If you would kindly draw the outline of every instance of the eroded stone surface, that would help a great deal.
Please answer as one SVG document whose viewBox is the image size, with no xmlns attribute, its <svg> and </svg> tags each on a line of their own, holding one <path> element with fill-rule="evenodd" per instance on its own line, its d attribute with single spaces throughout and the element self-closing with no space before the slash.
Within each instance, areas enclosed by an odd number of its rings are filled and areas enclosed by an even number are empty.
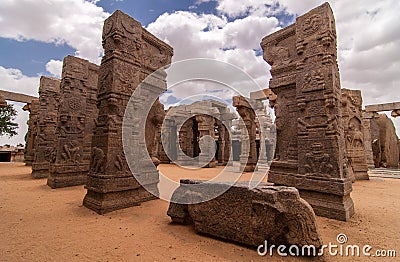
<svg viewBox="0 0 400 262">
<path fill-rule="evenodd" d="M 278 96 L 273 104 L 275 107 L 277 136 L 276 159 L 272 162 L 267 181 L 282 185 L 293 186 L 299 189 L 301 197 L 310 203 L 317 215 L 342 220 L 348 220 L 354 213 L 354 206 L 350 194 L 352 190 L 352 183 L 346 156 L 344 129 L 341 108 L 341 89 L 339 72 L 337 62 L 337 56 L 335 20 L 330 5 L 326 3 L 295 19 L 296 23 L 272 34 L 264 38 L 261 44 L 264 52 L 264 59 L 272 66 L 271 71 L 272 76 L 269 87 Z"/>
<path fill-rule="evenodd" d="M 172 48 L 145 30 L 139 22 L 118 10 L 105 21 L 103 29 L 103 45 L 105 52 L 99 71 L 98 98 L 98 105 L 99 113 L 93 135 L 90 171 L 87 186 L 87 193 L 83 202 L 85 206 L 99 213 L 103 213 L 139 204 L 144 201 L 154 199 L 157 195 L 157 184 L 159 180 L 158 171 L 151 161 L 147 161 L 144 150 L 146 150 L 145 135 L 138 130 L 145 125 L 146 114 L 143 110 L 143 103 L 147 103 L 153 95 L 157 96 L 166 89 L 166 74 L 161 72 L 153 76 L 154 84 L 148 82 L 141 91 L 141 96 L 133 101 L 133 109 L 130 113 L 130 122 L 132 135 L 129 139 L 132 156 L 136 162 L 132 167 L 136 176 L 133 176 L 128 166 L 123 148 L 122 133 L 122 124 L 128 102 L 138 85 L 148 76 L 160 68 L 169 64 L 173 53 Z M 135 178 L 139 176 L 146 178 L 140 185 Z M 148 192 L 142 185 L 153 191 L 153 194 Z"/>
<path fill-rule="evenodd" d="M 318 249 L 322 244 L 320 237 L 317 230 L 314 213 L 311 207 L 305 200 L 301 199 L 297 190 L 293 187 L 277 186 L 270 184 L 262 184 L 250 190 L 247 183 L 238 183 L 231 187 L 227 184 L 221 183 L 203 183 L 206 181 L 181 180 L 181 185 L 173 194 L 168 212 L 173 222 L 184 224 L 193 224 L 196 232 L 252 246 L 258 246 L 264 244 L 265 239 L 270 244 L 281 245 L 313 245 Z M 201 203 L 200 201 L 220 190 L 226 190 L 226 192 L 214 199 Z M 200 202 L 196 204 L 177 204 L 191 201 Z"/>
<path fill-rule="evenodd" d="M 71 56 L 64 57 L 61 86 L 60 91 L 60 104 L 57 117 L 57 129 L 56 133 L 57 141 L 55 145 L 56 150 L 54 162 L 50 163 L 50 173 L 47 183 L 50 187 L 55 188 L 65 187 L 69 186 L 82 185 L 86 183 L 89 171 L 91 151 L 91 144 L 94 125 L 98 114 L 97 103 L 98 66 L 86 60 Z"/>
<path fill-rule="evenodd" d="M 60 98 L 60 79 L 45 77 L 42 76 L 40 80 L 39 93 L 39 104 L 37 131 L 37 136 L 35 140 L 35 153 L 34 160 L 32 164 L 32 176 L 35 178 L 47 178 L 49 174 L 50 162 L 54 161 L 56 153 L 55 145 L 56 139 L 57 117 Z"/>
</svg>

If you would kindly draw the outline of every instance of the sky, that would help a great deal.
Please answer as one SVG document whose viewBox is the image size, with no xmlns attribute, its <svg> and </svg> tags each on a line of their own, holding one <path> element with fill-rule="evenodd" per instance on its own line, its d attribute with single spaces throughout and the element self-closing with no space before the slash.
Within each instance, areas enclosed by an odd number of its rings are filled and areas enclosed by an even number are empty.
<svg viewBox="0 0 400 262">
<path fill-rule="evenodd" d="M 68 55 L 74 55 L 99 64 L 102 56 L 101 36 L 103 21 L 117 9 L 121 10 L 136 19 L 153 34 L 170 44 L 174 49 L 173 62 L 193 58 L 212 58 L 233 64 L 251 76 L 261 88 L 267 88 L 270 77 L 269 71 L 270 67 L 262 58 L 260 44 L 263 37 L 294 22 L 296 17 L 325 2 L 317 0 L 123 0 L 2 0 L 0 11 L 0 89 L 37 96 L 40 75 L 60 77 L 63 58 Z M 364 105 L 400 101 L 400 24 L 398 20 L 400 0 L 333 0 L 329 2 L 335 15 L 338 38 L 338 60 L 343 88 L 362 90 Z M 10 139 L 0 136 L 0 144 L 12 144 L 23 143 L 27 128 L 26 123 L 29 114 L 21 109 L 24 104 L 16 103 L 14 107 L 18 110 L 19 135 Z M 160 100 L 167 106 L 191 95 L 189 87 L 186 92 L 179 92 L 177 87 L 163 95 Z M 231 94 L 222 90 L 214 95 L 226 100 Z M 398 134 L 400 137 L 400 119 L 394 119 Z M 207 92 L 208 86 L 203 84 L 202 88 Z"/>
</svg>

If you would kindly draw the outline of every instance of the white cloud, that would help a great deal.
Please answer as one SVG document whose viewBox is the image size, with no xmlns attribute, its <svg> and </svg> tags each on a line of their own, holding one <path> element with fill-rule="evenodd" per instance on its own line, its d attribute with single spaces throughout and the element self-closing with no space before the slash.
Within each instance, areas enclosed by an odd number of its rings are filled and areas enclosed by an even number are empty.
<svg viewBox="0 0 400 262">
<path fill-rule="evenodd" d="M 48 0 L 44 1 L 20 0 L 9 0 L 2 1 L 0 11 L 0 37 L 15 39 L 20 41 L 29 40 L 35 40 L 50 43 L 61 44 L 65 43 L 76 49 L 76 55 L 96 63 L 100 62 L 99 58 L 102 53 L 101 40 L 102 26 L 105 19 L 109 14 L 104 12 L 102 8 L 95 5 L 96 0 L 87 1 L 79 0 Z"/>
<path fill-rule="evenodd" d="M 46 65 L 46 70 L 51 73 L 54 77 L 61 78 L 63 63 L 63 61 L 57 60 L 55 60 L 51 59 Z"/>
<path fill-rule="evenodd" d="M 171 14 L 166 13 L 162 15 L 153 23 L 149 25 L 147 29 L 160 38 L 171 44 L 174 48 L 174 53 L 173 61 L 178 61 L 193 58 L 210 58 L 215 59 L 235 65 L 247 73 L 262 87 L 266 87 L 269 79 L 268 65 L 263 60 L 261 56 L 257 56 L 255 50 L 260 49 L 260 41 L 265 34 L 272 33 L 278 29 L 278 20 L 273 17 L 248 17 L 230 22 L 223 16 L 221 17 L 215 15 L 205 14 L 200 15 L 190 12 L 179 11 Z M 227 96 L 228 92 L 215 93 L 215 89 L 209 85 L 203 86 L 195 85 L 204 93 L 210 92 L 218 95 L 223 98 Z M 190 94 L 178 88 L 173 90 L 172 94 L 165 95 L 163 101 L 167 101 L 168 96 L 173 96 L 181 99 Z"/>
<path fill-rule="evenodd" d="M 38 96 L 39 77 L 29 77 L 24 75 L 20 70 L 11 68 L 5 68 L 0 65 L 0 77 L 1 89 L 3 90 L 30 95 L 34 96 Z"/>
</svg>

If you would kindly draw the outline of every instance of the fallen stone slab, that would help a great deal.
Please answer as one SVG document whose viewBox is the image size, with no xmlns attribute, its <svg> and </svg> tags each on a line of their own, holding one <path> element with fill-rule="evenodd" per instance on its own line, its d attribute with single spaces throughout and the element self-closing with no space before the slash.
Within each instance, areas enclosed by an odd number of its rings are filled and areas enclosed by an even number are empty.
<svg viewBox="0 0 400 262">
<path fill-rule="evenodd" d="M 174 193 L 167 213 L 175 223 L 184 224 L 193 224 L 196 232 L 239 243 L 250 246 L 261 246 L 267 241 L 269 245 L 294 245 L 301 247 L 312 244 L 318 250 L 322 244 L 316 225 L 315 215 L 310 205 L 300 197 L 297 189 L 293 187 L 278 186 L 268 183 L 262 183 L 253 189 L 249 189 L 249 183 L 242 182 L 231 185 L 227 183 L 214 183 L 196 180 L 180 180 L 180 186 Z M 218 192 L 225 192 L 209 201 L 202 202 Z"/>
</svg>

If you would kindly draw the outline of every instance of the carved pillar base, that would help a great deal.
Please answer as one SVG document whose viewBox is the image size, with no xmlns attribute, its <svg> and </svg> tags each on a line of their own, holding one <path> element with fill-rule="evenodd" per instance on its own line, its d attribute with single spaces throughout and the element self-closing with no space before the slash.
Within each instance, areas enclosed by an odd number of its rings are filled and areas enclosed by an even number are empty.
<svg viewBox="0 0 400 262">
<path fill-rule="evenodd" d="M 49 175 L 49 163 L 47 162 L 43 163 L 33 163 L 32 166 L 32 171 L 31 176 L 36 179 L 47 178 Z"/>
<path fill-rule="evenodd" d="M 297 174 L 297 162 L 293 161 L 293 163 L 285 162 L 273 161 L 271 165 L 271 169 L 268 175 L 268 181 L 277 185 L 283 185 L 295 187 L 299 190 L 301 197 L 307 201 L 313 208 L 316 215 L 343 221 L 348 221 L 354 213 L 354 205 L 352 200 L 350 197 L 350 193 L 352 190 L 352 181 L 349 179 L 334 179 L 315 177 L 309 177 L 306 175 Z"/>
<path fill-rule="evenodd" d="M 146 188 L 153 192 L 158 192 L 157 186 L 158 182 L 158 171 L 151 174 L 141 174 L 149 179 L 148 184 L 145 188 L 140 185 L 131 174 L 129 177 L 129 175 L 121 177 L 111 177 L 91 175 L 86 187 L 87 193 L 83 201 L 83 205 L 99 214 L 104 214 L 113 211 L 139 205 L 143 202 L 157 199 L 157 196 L 152 195 Z"/>
<path fill-rule="evenodd" d="M 303 190 L 299 190 L 300 196 L 309 203 L 312 207 L 316 215 L 342 221 L 347 221 L 355 214 L 354 208 L 354 204 L 349 194 L 343 196 L 323 193 L 312 191 Z"/>
<path fill-rule="evenodd" d="M 33 162 L 33 157 L 26 157 L 24 163 L 25 161 L 25 165 L 28 166 L 32 166 Z"/>
<path fill-rule="evenodd" d="M 249 157 L 248 155 L 241 155 L 240 158 L 240 171 L 243 172 L 252 172 L 256 171 L 256 169 L 257 163 L 248 163 Z"/>
<path fill-rule="evenodd" d="M 93 191 L 88 189 L 87 193 L 83 201 L 83 205 L 99 214 L 104 214 L 113 211 L 140 205 L 143 202 L 153 200 L 158 198 L 154 196 L 142 187 L 138 187 L 137 189 L 123 191 L 104 193 Z"/>
<path fill-rule="evenodd" d="M 48 178 L 47 185 L 53 189 L 74 186 L 85 185 L 87 181 L 89 169 L 88 171 L 89 164 L 55 164 L 50 167 L 50 173 Z"/>
</svg>

